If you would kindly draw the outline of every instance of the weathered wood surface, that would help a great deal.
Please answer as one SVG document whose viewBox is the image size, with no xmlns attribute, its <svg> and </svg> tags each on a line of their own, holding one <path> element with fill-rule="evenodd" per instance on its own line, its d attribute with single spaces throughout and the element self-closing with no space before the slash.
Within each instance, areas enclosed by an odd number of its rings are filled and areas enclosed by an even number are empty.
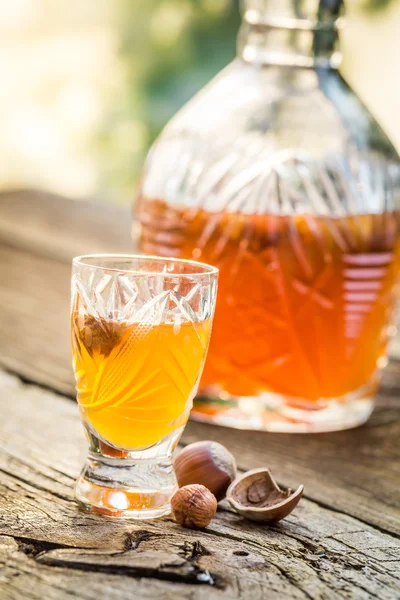
<svg viewBox="0 0 400 600">
<path fill-rule="evenodd" d="M 130 211 L 88 202 L 69 201 L 64 198 L 50 194 L 26 191 L 22 192 L 5 192 L 0 194 L 0 338 L 0 365 L 26 378 L 65 393 L 73 394 L 68 325 L 70 265 L 72 257 L 80 254 L 98 252 L 131 252 Z"/>
<path fill-rule="evenodd" d="M 327 600 L 341 598 L 375 598 L 391 600 L 400 596 L 400 541 L 356 519 L 320 506 L 308 500 L 303 500 L 296 511 L 285 521 L 273 527 L 256 525 L 244 521 L 223 504 L 216 518 L 204 533 L 181 529 L 171 518 L 149 523 L 114 522 L 80 512 L 74 502 L 72 486 L 79 469 L 85 449 L 76 404 L 35 386 L 24 384 L 11 375 L 1 374 L 0 470 L 1 474 L 0 537 L 0 574 L 1 598 L 64 598 L 69 593 L 85 598 L 182 598 L 201 599 L 226 598 L 261 599 L 310 598 Z"/>
<path fill-rule="evenodd" d="M 118 252 L 130 252 L 132 246 L 130 228 L 130 212 L 112 205 L 101 205 L 92 201 L 83 202 L 70 200 L 53 194 L 29 190 L 0 192 L 0 237 L 1 241 L 15 248 L 21 248 L 43 255 L 68 262 L 73 256 L 87 253 Z"/>
<path fill-rule="evenodd" d="M 399 598 L 400 471 L 400 363 L 394 361 L 387 370 L 375 413 L 367 426 L 353 431 L 321 435 L 283 435 L 236 431 L 190 422 L 184 434 L 183 443 L 209 438 L 223 442 L 236 454 L 241 469 L 270 465 L 279 479 L 288 486 L 305 483 L 306 497 L 292 516 L 280 525 L 269 529 L 243 522 L 224 505 L 206 532 L 199 533 L 182 530 L 169 518 L 152 524 L 115 523 L 77 512 L 71 489 L 85 450 L 75 403 L 42 388 L 73 396 L 68 327 L 70 260 L 73 255 L 91 251 L 130 251 L 129 212 L 64 201 L 57 204 L 57 197 L 26 194 L 0 194 L 0 366 L 37 385 L 26 385 L 8 374 L 0 377 L 0 598 L 62 598 L 74 595 L 83 598 L 306 598 L 326 599 L 357 598 Z"/>
</svg>

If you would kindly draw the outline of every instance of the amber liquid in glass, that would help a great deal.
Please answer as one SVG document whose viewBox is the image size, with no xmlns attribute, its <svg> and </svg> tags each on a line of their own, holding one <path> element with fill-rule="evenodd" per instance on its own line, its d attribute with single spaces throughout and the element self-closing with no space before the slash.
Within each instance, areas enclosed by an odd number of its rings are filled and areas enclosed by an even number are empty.
<svg viewBox="0 0 400 600">
<path fill-rule="evenodd" d="M 116 456 L 121 455 L 112 451 L 112 447 L 128 450 L 142 449 L 152 446 L 186 423 L 193 395 L 196 390 L 196 380 L 204 358 L 210 323 L 206 321 L 199 323 L 164 323 L 157 325 L 142 323 L 127 324 L 95 317 L 81 312 L 72 312 L 72 342 L 74 367 L 77 379 L 77 397 L 84 422 L 104 441 L 111 445 L 104 453 Z"/>
<path fill-rule="evenodd" d="M 317 400 L 333 398 L 339 399 L 373 381 L 377 368 L 384 363 L 391 318 L 393 314 L 400 255 L 400 243 L 398 239 L 398 214 L 368 214 L 339 218 L 305 215 L 286 216 L 237 214 L 171 206 L 163 201 L 147 199 L 140 203 L 137 213 L 141 226 L 140 248 L 144 253 L 197 259 L 220 268 L 218 299 L 210 348 L 201 383 L 201 391 L 221 396 L 256 396 L 263 392 L 274 392 L 285 396 L 289 404 L 307 409 L 317 408 Z"/>
</svg>

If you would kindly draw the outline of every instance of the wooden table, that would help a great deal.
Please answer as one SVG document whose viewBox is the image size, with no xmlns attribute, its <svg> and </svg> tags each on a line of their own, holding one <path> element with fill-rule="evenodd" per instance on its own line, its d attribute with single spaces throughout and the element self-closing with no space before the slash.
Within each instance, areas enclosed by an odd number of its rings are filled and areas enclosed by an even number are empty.
<svg viewBox="0 0 400 600">
<path fill-rule="evenodd" d="M 238 431 L 190 422 L 182 439 L 183 445 L 199 439 L 214 439 L 226 445 L 234 453 L 242 470 L 263 466 L 270 466 L 280 482 L 289 486 L 305 483 L 305 496 L 294 513 L 281 523 L 269 528 L 244 521 L 224 502 L 207 530 L 199 532 L 179 528 L 171 517 L 152 522 L 116 522 L 80 512 L 74 502 L 73 488 L 86 448 L 74 395 L 68 328 L 70 258 L 83 252 L 130 251 L 129 212 L 96 204 L 78 203 L 40 193 L 16 192 L 0 194 L 0 449 L 0 600 L 81 598 L 86 599 L 270 599 L 367 599 L 392 600 L 400 597 L 400 420 L 400 363 L 392 360 L 386 372 L 377 408 L 367 426 L 350 431 L 316 435 L 288 435 Z"/>
</svg>

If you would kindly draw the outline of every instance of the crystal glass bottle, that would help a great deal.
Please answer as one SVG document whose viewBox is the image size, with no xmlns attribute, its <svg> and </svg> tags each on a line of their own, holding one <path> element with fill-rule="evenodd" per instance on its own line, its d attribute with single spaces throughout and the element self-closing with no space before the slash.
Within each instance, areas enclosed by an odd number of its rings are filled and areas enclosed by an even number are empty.
<svg viewBox="0 0 400 600">
<path fill-rule="evenodd" d="M 351 427 L 365 421 L 371 412 L 380 369 L 385 365 L 387 340 L 394 330 L 393 319 L 400 251 L 398 234 L 399 180 L 398 156 L 391 142 L 339 73 L 340 56 L 338 31 L 343 23 L 341 0 L 245 0 L 238 42 L 238 56 L 170 121 L 152 148 L 146 163 L 136 207 L 136 228 L 141 250 L 147 253 L 198 259 L 220 267 L 220 285 L 212 340 L 198 398 L 193 413 L 194 418 L 235 427 L 279 431 L 325 431 Z"/>
</svg>

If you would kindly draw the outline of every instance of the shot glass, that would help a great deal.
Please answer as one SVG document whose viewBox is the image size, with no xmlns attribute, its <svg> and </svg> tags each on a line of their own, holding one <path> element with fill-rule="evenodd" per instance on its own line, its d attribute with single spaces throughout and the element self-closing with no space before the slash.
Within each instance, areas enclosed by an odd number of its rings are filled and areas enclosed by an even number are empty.
<svg viewBox="0 0 400 600">
<path fill-rule="evenodd" d="M 76 484 L 76 499 L 84 509 L 109 516 L 142 519 L 155 518 L 170 512 L 170 500 L 177 487 L 172 465 L 172 454 L 187 422 L 207 354 L 216 300 L 218 272 L 216 268 L 192 261 L 154 257 L 127 255 L 86 255 L 73 259 L 71 311 L 72 352 L 78 402 L 84 427 L 89 441 L 89 453 Z"/>
</svg>

